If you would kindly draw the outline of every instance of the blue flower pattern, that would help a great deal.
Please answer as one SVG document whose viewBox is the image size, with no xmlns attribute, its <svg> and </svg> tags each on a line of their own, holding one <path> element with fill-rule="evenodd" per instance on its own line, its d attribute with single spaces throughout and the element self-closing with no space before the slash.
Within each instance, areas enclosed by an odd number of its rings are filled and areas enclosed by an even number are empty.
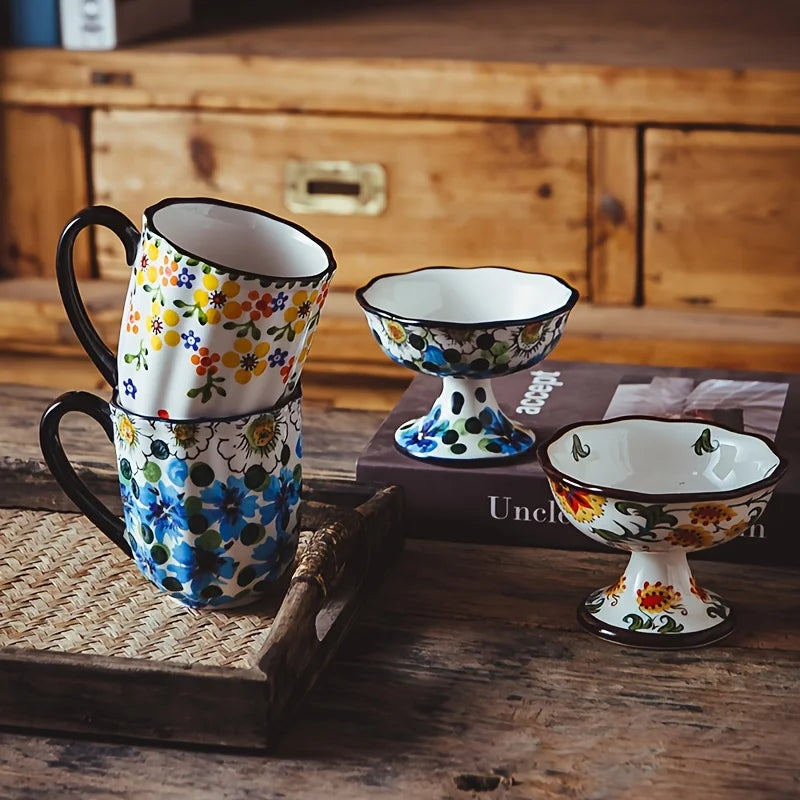
<svg viewBox="0 0 800 800">
<path fill-rule="evenodd" d="M 223 461 L 202 453 L 194 460 L 168 455 L 158 460 L 158 471 L 148 459 L 154 442 L 169 440 L 169 421 L 148 420 L 136 445 L 140 458 L 121 459 L 119 473 L 126 534 L 137 567 L 148 580 L 190 607 L 221 606 L 254 597 L 282 574 L 295 557 L 298 529 L 298 510 L 302 480 L 300 419 L 287 414 L 285 458 L 276 466 L 269 456 L 255 452 L 236 473 Z M 267 471 L 269 478 L 255 489 L 245 476 L 254 466 Z M 227 423 L 215 423 L 215 437 L 220 438 Z"/>
<path fill-rule="evenodd" d="M 419 425 L 415 424 L 405 429 L 400 428 L 397 433 L 399 443 L 411 453 L 429 453 L 438 447 L 441 435 L 446 431 L 448 426 L 446 421 L 440 419 L 441 415 L 441 407 L 437 405 L 432 411 Z"/>
</svg>

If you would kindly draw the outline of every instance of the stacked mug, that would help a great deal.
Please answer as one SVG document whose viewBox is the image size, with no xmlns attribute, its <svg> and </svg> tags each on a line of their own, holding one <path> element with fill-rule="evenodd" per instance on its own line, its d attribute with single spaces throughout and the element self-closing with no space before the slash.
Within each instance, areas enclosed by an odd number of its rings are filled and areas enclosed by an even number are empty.
<svg viewBox="0 0 800 800">
<path fill-rule="evenodd" d="M 298 509 L 302 475 L 301 396 L 300 377 L 336 265 L 330 248 L 299 226 L 254 208 L 205 198 L 171 198 L 145 209 L 141 234 L 127 217 L 111 207 L 95 206 L 78 213 L 65 227 L 57 248 L 57 277 L 65 309 L 79 340 L 114 392 L 110 402 L 86 392 L 69 392 L 58 398 L 42 416 L 40 437 L 44 458 L 65 492 L 97 527 L 122 549 L 153 584 L 191 608 L 241 605 L 257 600 L 294 560 L 298 534 Z M 131 271 L 116 355 L 108 348 L 90 322 L 75 279 L 72 251 L 78 232 L 95 223 L 111 229 L 123 243 Z M 123 514 L 122 519 L 98 500 L 75 473 L 60 442 L 59 428 L 62 417 L 72 411 L 86 413 L 100 424 L 115 447 Z"/>
</svg>

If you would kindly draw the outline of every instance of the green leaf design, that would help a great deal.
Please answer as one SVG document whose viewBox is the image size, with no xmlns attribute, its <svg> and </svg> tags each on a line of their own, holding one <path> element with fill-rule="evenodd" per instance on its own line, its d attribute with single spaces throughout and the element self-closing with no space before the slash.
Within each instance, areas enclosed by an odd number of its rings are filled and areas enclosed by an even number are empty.
<svg viewBox="0 0 800 800">
<path fill-rule="evenodd" d="M 630 538 L 634 538 L 636 537 L 627 532 L 619 533 L 605 529 L 593 527 L 592 532 L 608 542 L 613 543 L 623 541 Z"/>
<path fill-rule="evenodd" d="M 707 615 L 712 618 L 718 618 L 722 620 L 727 619 L 730 613 L 730 608 L 720 601 L 718 601 L 707 606 L 706 611 Z"/>
<path fill-rule="evenodd" d="M 174 304 L 177 308 L 186 308 L 191 307 L 191 304 L 185 302 L 179 299 L 175 299 Z"/>
<path fill-rule="evenodd" d="M 673 527 L 678 524 L 678 520 L 675 516 L 664 511 L 664 504 L 658 504 L 649 505 L 627 501 L 619 501 L 615 504 L 615 508 L 621 513 L 629 516 L 634 515 L 642 517 L 645 521 L 645 530 L 648 532 L 660 525 L 669 527 Z"/>
<path fill-rule="evenodd" d="M 719 441 L 711 439 L 711 433 L 709 428 L 705 428 L 693 445 L 694 452 L 700 457 L 703 453 L 711 453 L 715 451 L 719 448 Z"/>
<path fill-rule="evenodd" d="M 653 620 L 649 617 L 642 617 L 640 614 L 630 613 L 623 618 L 623 622 L 627 624 L 629 630 L 633 631 L 644 630 L 649 630 L 654 627 Z"/>
<path fill-rule="evenodd" d="M 591 452 L 591 448 L 587 445 L 583 444 L 577 434 L 573 434 L 572 441 L 572 454 L 573 458 L 577 463 L 582 458 L 587 457 Z"/>
<path fill-rule="evenodd" d="M 602 589 L 601 589 L 588 596 L 584 602 L 584 607 L 586 611 L 593 614 L 600 610 L 605 601 L 604 593 Z"/>
<path fill-rule="evenodd" d="M 192 258 L 187 258 L 186 265 L 189 266 L 195 266 L 199 264 L 199 260 Z"/>
<path fill-rule="evenodd" d="M 674 618 L 665 614 L 660 617 L 660 623 L 661 623 L 657 629 L 658 633 L 668 634 L 673 633 L 678 633 L 684 631 L 684 625 L 676 622 Z"/>
<path fill-rule="evenodd" d="M 187 391 L 187 397 L 192 398 L 193 398 L 197 397 L 200 393 L 201 392 L 201 388 L 192 388 Z"/>
</svg>

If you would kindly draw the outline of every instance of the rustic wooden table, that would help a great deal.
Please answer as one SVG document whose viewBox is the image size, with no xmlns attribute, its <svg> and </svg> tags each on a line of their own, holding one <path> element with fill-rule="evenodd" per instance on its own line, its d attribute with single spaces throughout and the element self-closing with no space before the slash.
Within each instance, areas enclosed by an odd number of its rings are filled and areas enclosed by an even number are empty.
<svg viewBox="0 0 800 800">
<path fill-rule="evenodd" d="M 740 628 L 722 644 L 697 651 L 659 653 L 620 648 L 596 640 L 576 628 L 575 606 L 584 591 L 616 576 L 621 561 L 615 556 L 410 540 L 395 568 L 270 757 L 114 743 L 13 732 L 0 733 L 0 797 L 5 798 L 318 798 L 402 797 L 407 798 L 602 798 L 664 796 L 711 799 L 798 798 L 800 787 L 800 570 L 700 562 L 695 571 L 736 603 Z M 0 506 L 69 507 L 42 465 L 37 442 L 37 420 L 50 395 L 41 390 L 0 386 Z M 355 458 L 381 420 L 378 415 L 306 409 L 306 465 L 311 489 L 352 490 Z M 70 441 L 72 455 L 109 491 L 113 489 L 109 448 L 87 434 L 92 423 L 76 421 Z"/>
</svg>

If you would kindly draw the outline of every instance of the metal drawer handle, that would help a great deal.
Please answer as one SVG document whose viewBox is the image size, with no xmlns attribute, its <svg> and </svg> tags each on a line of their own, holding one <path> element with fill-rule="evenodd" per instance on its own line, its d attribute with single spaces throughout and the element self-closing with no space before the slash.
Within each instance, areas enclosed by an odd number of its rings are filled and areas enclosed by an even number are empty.
<svg viewBox="0 0 800 800">
<path fill-rule="evenodd" d="M 297 213 L 315 213 L 349 215 L 357 214 L 374 216 L 382 213 L 386 207 L 386 172 L 382 164 L 371 162 L 360 163 L 345 161 L 308 161 L 290 160 L 286 163 L 284 196 L 285 204 L 290 211 Z"/>
</svg>

